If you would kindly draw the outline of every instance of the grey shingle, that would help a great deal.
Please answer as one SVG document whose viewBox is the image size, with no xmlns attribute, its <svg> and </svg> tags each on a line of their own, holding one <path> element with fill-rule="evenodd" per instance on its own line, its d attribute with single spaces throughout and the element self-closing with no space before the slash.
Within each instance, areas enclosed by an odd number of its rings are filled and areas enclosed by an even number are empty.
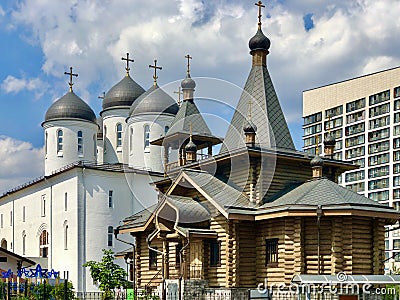
<svg viewBox="0 0 400 300">
<path fill-rule="evenodd" d="M 245 119 L 248 118 L 249 106 L 249 101 L 251 101 L 251 120 L 257 127 L 257 142 L 261 147 L 272 148 L 295 149 L 294 144 L 273 85 L 273 84 L 266 66 L 253 66 L 251 70 L 230 125 L 223 144 L 221 148 L 221 153 L 244 146 L 244 134 L 242 129 Z"/>
</svg>

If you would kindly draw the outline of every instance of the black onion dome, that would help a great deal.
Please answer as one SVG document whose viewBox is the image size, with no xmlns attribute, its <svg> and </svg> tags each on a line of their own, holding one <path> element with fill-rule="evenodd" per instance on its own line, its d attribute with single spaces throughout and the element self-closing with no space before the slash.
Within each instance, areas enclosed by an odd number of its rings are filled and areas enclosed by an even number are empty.
<svg viewBox="0 0 400 300">
<path fill-rule="evenodd" d="M 311 167 L 315 167 L 320 166 L 321 168 L 324 164 L 324 162 L 322 158 L 318 155 L 316 155 L 310 162 Z"/>
<path fill-rule="evenodd" d="M 335 137 L 331 134 L 329 134 L 324 141 L 324 145 L 327 146 L 335 146 L 336 142 L 336 141 Z"/>
<path fill-rule="evenodd" d="M 49 121 L 67 119 L 76 119 L 88 121 L 96 123 L 96 118 L 95 114 L 88 104 L 80 98 L 73 92 L 69 92 L 56 101 L 50 106 L 45 115 L 45 122 Z"/>
<path fill-rule="evenodd" d="M 153 85 L 152 87 L 135 100 L 131 106 L 129 115 L 132 116 L 142 114 L 167 114 L 176 115 L 179 109 L 179 107 L 173 98 L 171 97 L 157 85 Z"/>
<path fill-rule="evenodd" d="M 115 107 L 126 106 L 131 106 L 134 101 L 141 95 L 146 91 L 138 84 L 128 75 L 110 89 L 106 94 L 103 101 L 102 106 L 103 110 Z"/>
<path fill-rule="evenodd" d="M 263 33 L 261 29 L 258 29 L 257 33 L 249 40 L 249 47 L 251 51 L 251 52 L 257 50 L 263 50 L 268 51 L 268 50 L 270 47 L 270 41 Z"/>
<path fill-rule="evenodd" d="M 257 127 L 252 121 L 249 121 L 245 122 L 245 123 L 243 127 L 243 131 L 246 133 L 251 133 L 251 132 L 255 133 L 257 131 Z"/>
<path fill-rule="evenodd" d="M 188 152 L 195 152 L 197 151 L 197 147 L 195 143 L 194 143 L 191 139 L 185 147 L 185 151 Z"/>
<path fill-rule="evenodd" d="M 190 74 L 187 74 L 186 78 L 183 80 L 182 80 L 181 84 L 181 88 L 184 89 L 194 89 L 196 87 L 196 83 L 195 82 L 190 76 Z"/>
</svg>

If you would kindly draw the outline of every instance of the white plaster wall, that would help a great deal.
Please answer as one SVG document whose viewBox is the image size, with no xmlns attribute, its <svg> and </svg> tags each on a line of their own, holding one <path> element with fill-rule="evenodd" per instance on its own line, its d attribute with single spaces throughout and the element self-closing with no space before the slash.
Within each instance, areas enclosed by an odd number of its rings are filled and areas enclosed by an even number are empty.
<svg viewBox="0 0 400 300">
<path fill-rule="evenodd" d="M 90 122 L 74 120 L 58 120 L 56 121 L 51 121 L 44 123 L 43 127 L 45 128 L 45 141 L 47 150 L 45 150 L 45 175 L 49 175 L 53 172 L 71 163 L 82 160 L 96 162 L 96 156 L 97 148 L 95 144 L 97 139 L 93 137 L 97 134 L 98 126 L 95 124 Z M 61 128 L 63 131 L 63 152 L 57 152 L 57 133 Z M 78 144 L 77 133 L 80 129 L 83 134 L 83 154 L 78 154 Z"/>
<path fill-rule="evenodd" d="M 101 114 L 103 120 L 103 132 L 104 138 L 103 145 L 104 143 L 103 149 L 104 157 L 103 159 L 104 163 L 128 163 L 128 160 L 124 161 L 125 137 L 126 127 L 127 129 L 126 119 L 129 113 L 129 108 L 124 109 L 120 108 L 116 109 L 105 110 Z M 122 146 L 117 148 L 117 124 L 122 124 Z"/>
<path fill-rule="evenodd" d="M 145 149 L 144 144 L 145 141 L 144 136 L 144 131 L 145 125 L 150 125 L 150 142 L 159 138 L 165 135 L 165 126 L 170 126 L 174 118 L 173 116 L 165 115 L 142 115 L 140 116 L 130 117 L 128 121 L 128 133 L 127 141 L 128 139 L 129 166 L 133 168 L 144 169 L 159 172 L 164 172 L 163 162 L 164 160 L 164 150 L 162 146 L 151 145 Z M 132 138 L 131 135 L 131 129 L 132 131 Z"/>
</svg>

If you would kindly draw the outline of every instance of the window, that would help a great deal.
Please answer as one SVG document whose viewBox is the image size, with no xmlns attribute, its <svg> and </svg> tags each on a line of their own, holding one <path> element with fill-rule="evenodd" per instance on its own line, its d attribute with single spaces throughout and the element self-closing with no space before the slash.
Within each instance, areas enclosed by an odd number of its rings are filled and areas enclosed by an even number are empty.
<svg viewBox="0 0 400 300">
<path fill-rule="evenodd" d="M 361 135 L 349 138 L 346 139 L 345 144 L 346 142 L 346 147 L 350 147 L 362 144 L 364 144 L 365 140 L 364 134 Z"/>
<path fill-rule="evenodd" d="M 390 105 L 388 104 L 382 104 L 384 105 L 377 106 L 369 109 L 369 116 L 372 117 L 378 116 L 386 113 L 390 112 Z"/>
<path fill-rule="evenodd" d="M 395 138 L 393 141 L 393 148 L 396 149 L 400 148 L 400 138 Z"/>
<path fill-rule="evenodd" d="M 365 178 L 365 172 L 363 169 L 362 171 L 358 171 L 350 173 L 346 173 L 345 176 L 345 181 L 347 182 L 351 182 L 355 181 L 362 180 Z"/>
<path fill-rule="evenodd" d="M 325 124 L 324 126 L 325 130 L 327 130 L 342 126 L 343 122 L 343 117 L 339 117 L 341 118 L 337 118 L 329 121 L 325 121 L 324 124 Z"/>
<path fill-rule="evenodd" d="M 369 193 L 368 197 L 373 200 L 378 201 L 384 201 L 389 199 L 389 191 L 379 191 L 381 192 L 377 192 Z"/>
<path fill-rule="evenodd" d="M 393 173 L 396 174 L 400 174 L 400 164 L 394 164 L 393 167 Z"/>
<path fill-rule="evenodd" d="M 389 180 L 388 178 L 384 178 L 382 179 L 369 181 L 368 184 L 369 190 L 374 190 L 378 189 L 387 188 L 389 187 Z M 399 178 L 400 180 L 400 177 Z M 399 182 L 400 184 L 400 181 Z"/>
<path fill-rule="evenodd" d="M 386 151 L 389 150 L 389 145 L 390 147 L 389 141 L 385 141 L 383 142 L 379 142 L 374 144 L 370 144 L 368 147 L 368 150 L 369 154 L 374 154 L 380 152 Z"/>
<path fill-rule="evenodd" d="M 369 121 L 369 129 L 375 129 L 377 128 L 386 126 L 390 124 L 390 116 L 386 116 L 382 117 L 372 120 Z"/>
<path fill-rule="evenodd" d="M 387 129 L 383 129 L 375 131 L 368 133 L 368 141 L 371 142 L 377 141 L 385 138 L 389 137 L 390 133 L 389 128 L 385 128 Z"/>
<path fill-rule="evenodd" d="M 394 189 L 393 192 L 393 198 L 396 199 L 400 199 L 400 189 Z"/>
<path fill-rule="evenodd" d="M 130 144 L 130 154 L 132 154 L 133 148 L 133 128 L 130 128 L 130 138 L 129 142 L 130 140 L 129 146 Z"/>
<path fill-rule="evenodd" d="M 63 132 L 61 129 L 57 131 L 57 152 L 62 152 L 63 150 Z"/>
<path fill-rule="evenodd" d="M 97 139 L 96 138 L 96 134 L 94 134 L 93 137 L 93 154 L 95 158 L 97 155 L 97 142 L 96 144 Z"/>
<path fill-rule="evenodd" d="M 113 192 L 111 189 L 108 194 L 108 206 L 109 208 L 113 208 Z"/>
<path fill-rule="evenodd" d="M 48 132 L 46 132 L 45 135 L 45 155 L 47 155 L 48 151 Z"/>
<path fill-rule="evenodd" d="M 82 131 L 78 131 L 77 134 L 77 144 L 78 146 L 77 150 L 79 155 L 82 155 L 83 153 L 83 135 Z"/>
<path fill-rule="evenodd" d="M 364 132 L 365 130 L 365 122 L 350 126 L 349 126 L 345 128 L 345 135 L 347 136 L 355 134 Z"/>
<path fill-rule="evenodd" d="M 348 113 L 365 107 L 365 98 L 363 98 L 347 103 L 346 106 L 346 112 Z"/>
<path fill-rule="evenodd" d="M 386 163 L 389 162 L 389 154 L 387 153 L 383 154 L 382 154 L 369 157 L 369 166 L 373 166 Z"/>
<path fill-rule="evenodd" d="M 400 97 L 400 87 L 396 87 L 395 89 L 394 87 L 394 98 L 396 98 Z"/>
<path fill-rule="evenodd" d="M 116 143 L 117 147 L 122 147 L 122 124 L 118 123 L 116 127 L 117 139 Z"/>
<path fill-rule="evenodd" d="M 104 128 L 103 133 L 104 131 L 103 140 L 103 152 L 106 153 L 107 149 L 106 151 L 107 140 L 106 136 L 107 138 L 107 128 L 105 125 Z"/>
<path fill-rule="evenodd" d="M 318 124 L 314 125 L 304 128 L 304 135 L 306 136 L 312 134 L 318 133 L 322 131 L 322 126 L 321 124 Z"/>
<path fill-rule="evenodd" d="M 64 250 L 67 250 L 68 248 L 68 226 L 66 223 L 64 226 Z"/>
<path fill-rule="evenodd" d="M 393 186 L 396 187 L 400 186 L 400 176 L 394 176 L 393 179 Z"/>
<path fill-rule="evenodd" d="M 400 125 L 396 125 L 395 127 L 394 125 L 393 131 L 393 135 L 396 136 L 400 135 Z"/>
<path fill-rule="evenodd" d="M 110 247 L 114 246 L 113 245 L 113 228 L 112 226 L 108 226 L 108 240 L 107 245 Z"/>
<path fill-rule="evenodd" d="M 381 166 L 383 167 L 371 168 L 368 172 L 369 179 L 370 178 L 374 178 L 378 177 L 385 176 L 389 175 L 389 166 Z"/>
<path fill-rule="evenodd" d="M 365 111 L 359 111 L 361 112 L 357 112 L 347 115 L 346 118 L 346 123 L 349 124 L 356 122 L 361 121 L 365 119 Z"/>
<path fill-rule="evenodd" d="M 22 217 L 22 221 L 25 222 L 26 218 L 26 208 L 27 207 L 23 206 Z"/>
<path fill-rule="evenodd" d="M 304 125 L 307 125 L 318 122 L 322 120 L 322 113 L 320 112 L 318 113 L 304 117 Z"/>
<path fill-rule="evenodd" d="M 10 211 L 10 226 L 14 225 L 13 224 L 13 213 L 14 212 Z"/>
<path fill-rule="evenodd" d="M 144 128 L 144 147 L 145 149 L 149 147 L 150 145 L 150 127 L 149 125 L 145 125 Z"/>
<path fill-rule="evenodd" d="M 0 227 L 3 228 L 3 214 L 1 214 L 0 217 Z"/>
<path fill-rule="evenodd" d="M 67 192 L 65 192 L 64 197 L 64 211 L 67 211 L 68 205 L 68 196 Z"/>
<path fill-rule="evenodd" d="M 313 145 L 317 144 L 316 143 L 316 136 L 312 136 L 308 138 L 305 138 L 304 141 L 304 145 L 305 147 Z M 318 136 L 318 140 L 320 143 L 322 139 L 322 135 L 319 134 Z"/>
<path fill-rule="evenodd" d="M 165 136 L 166 135 L 169 129 L 169 126 L 165 126 L 164 131 Z"/>
<path fill-rule="evenodd" d="M 390 99 L 390 91 L 388 90 L 376 94 L 369 97 L 369 105 L 373 105 L 386 101 Z"/>
<path fill-rule="evenodd" d="M 358 159 L 351 161 L 353 164 L 357 165 L 361 168 L 364 168 L 365 166 L 365 160 L 363 157 L 362 159 Z"/>
<path fill-rule="evenodd" d="M 150 271 L 152 269 L 156 269 L 157 267 L 157 252 L 151 249 L 149 249 L 149 267 Z M 157 247 L 154 247 L 154 249 L 157 249 Z"/>
<path fill-rule="evenodd" d="M 39 239 L 40 249 L 40 257 L 46 258 L 47 256 L 48 258 L 48 252 L 49 236 L 48 232 L 45 230 L 43 230 L 41 234 Z"/>
<path fill-rule="evenodd" d="M 365 148 L 363 145 L 362 147 L 354 148 L 350 149 L 345 151 L 345 155 L 346 159 L 349 159 L 359 157 L 364 155 L 365 153 Z"/>
<path fill-rule="evenodd" d="M 273 264 L 277 264 L 278 262 L 278 239 L 276 238 L 272 238 L 274 239 L 266 239 L 266 266 Z"/>
<path fill-rule="evenodd" d="M 327 110 L 325 110 L 325 116 L 326 118 L 331 117 L 337 116 L 342 114 L 343 112 L 343 108 L 341 105 Z"/>
<path fill-rule="evenodd" d="M 351 185 L 346 185 L 346 189 L 347 188 L 355 192 L 363 192 L 365 190 L 364 183 L 365 182 L 358 182 L 360 183 L 349 184 Z"/>
<path fill-rule="evenodd" d="M 25 255 L 26 243 L 26 234 L 24 230 L 22 233 L 22 254 Z"/>
<path fill-rule="evenodd" d="M 46 202 L 45 195 L 42 195 L 41 198 L 41 215 L 43 218 L 46 214 Z"/>
<path fill-rule="evenodd" d="M 329 132 L 325 132 L 324 136 L 326 139 L 329 135 L 333 135 L 336 139 L 338 139 L 342 137 L 342 130 L 340 129 L 338 130 L 333 130 Z M 320 140 L 321 142 L 321 139 Z"/>
<path fill-rule="evenodd" d="M 393 249 L 400 249 L 400 239 L 396 239 L 394 240 L 393 241 Z"/>
<path fill-rule="evenodd" d="M 400 161 L 400 151 L 394 151 L 393 154 L 393 160 L 396 161 Z"/>
<path fill-rule="evenodd" d="M 182 249 L 182 243 L 178 243 L 175 248 L 175 259 L 176 265 L 174 266 L 179 267 L 180 267 L 181 263 L 181 257 L 180 253 Z"/>
<path fill-rule="evenodd" d="M 210 267 L 215 267 L 220 265 L 220 251 L 221 243 L 217 240 L 212 240 L 209 242 L 210 256 Z"/>
</svg>

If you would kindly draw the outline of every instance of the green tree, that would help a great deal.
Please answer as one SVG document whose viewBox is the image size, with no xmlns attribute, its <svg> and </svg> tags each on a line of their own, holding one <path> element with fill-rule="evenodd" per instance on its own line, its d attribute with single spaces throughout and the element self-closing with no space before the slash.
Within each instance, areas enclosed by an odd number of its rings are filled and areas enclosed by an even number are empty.
<svg viewBox="0 0 400 300">
<path fill-rule="evenodd" d="M 54 286 L 54 288 L 52 291 L 52 296 L 57 300 L 64 300 L 65 286 L 64 282 L 59 284 Z M 66 298 L 66 299 L 70 300 L 75 299 L 74 290 L 72 282 L 68 281 L 67 285 Z"/>
<path fill-rule="evenodd" d="M 105 293 L 104 299 L 108 299 L 108 297 L 112 295 L 112 291 L 116 288 L 122 286 L 126 287 L 126 281 L 125 279 L 127 275 L 126 271 L 118 265 L 114 263 L 114 254 L 112 250 L 103 249 L 103 255 L 102 260 L 98 262 L 94 261 L 88 261 L 82 266 L 89 267 L 91 276 L 94 282 L 97 282 L 101 291 Z"/>
</svg>

